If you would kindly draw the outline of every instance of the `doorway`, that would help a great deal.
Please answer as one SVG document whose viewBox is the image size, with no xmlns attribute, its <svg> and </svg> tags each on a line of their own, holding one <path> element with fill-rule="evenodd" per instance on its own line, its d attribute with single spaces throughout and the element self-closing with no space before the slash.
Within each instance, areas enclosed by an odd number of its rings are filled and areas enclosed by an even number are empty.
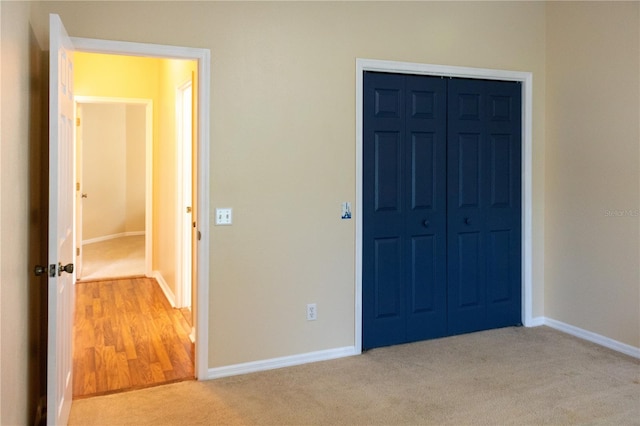
<svg viewBox="0 0 640 426">
<path fill-rule="evenodd" d="M 153 104 L 151 99 L 133 99 L 87 96 L 76 96 L 76 232 L 76 278 L 81 281 L 130 276 L 151 276 L 152 236 L 152 200 Z"/>
<path fill-rule="evenodd" d="M 198 259 L 193 251 L 195 221 L 191 220 L 192 196 L 199 196 L 191 162 L 199 159 L 193 147 L 198 122 L 192 113 L 197 97 L 191 91 L 197 80 L 197 62 L 193 60 L 80 52 L 76 52 L 74 81 L 78 103 L 77 145 L 84 155 L 78 155 L 77 206 L 77 221 L 79 248 L 125 239 L 144 238 L 144 269 L 126 273 L 114 273 L 98 277 L 82 273 L 83 280 L 77 286 L 79 318 L 81 323 L 88 323 L 108 337 L 107 327 L 115 333 L 113 351 L 122 362 L 110 366 L 109 371 L 118 371 L 118 378 L 95 380 L 95 385 L 82 386 L 80 378 L 74 378 L 74 395 L 84 396 L 165 383 L 194 377 L 194 321 L 190 309 L 194 274 L 189 273 L 185 282 L 183 271 L 192 271 Z M 97 364 L 107 364 L 102 341 L 82 340 L 86 353 L 96 358 L 96 372 L 88 371 L 89 377 L 103 378 Z M 86 315 L 88 297 L 103 308 Z M 97 200 L 100 205 L 91 217 L 89 208 L 81 208 Z M 74 364 L 82 365 L 83 354 L 74 351 Z M 189 227 L 176 227 L 186 213 Z M 188 75 L 188 95 L 184 94 L 184 75 Z M 180 207 L 188 201 L 189 213 Z M 132 310 L 128 303 L 132 301 L 139 311 Z M 188 152 L 188 162 L 182 159 L 184 152 Z M 97 179 L 87 179 L 92 173 L 98 175 Z M 79 369 L 74 374 L 84 374 L 86 369 Z M 82 338 L 82 329 L 75 336 Z M 184 296 L 188 286 L 188 300 Z M 116 345 L 121 341 L 130 345 Z M 115 316 L 105 315 L 108 310 Z M 176 335 L 167 334 L 169 329 Z"/>
</svg>

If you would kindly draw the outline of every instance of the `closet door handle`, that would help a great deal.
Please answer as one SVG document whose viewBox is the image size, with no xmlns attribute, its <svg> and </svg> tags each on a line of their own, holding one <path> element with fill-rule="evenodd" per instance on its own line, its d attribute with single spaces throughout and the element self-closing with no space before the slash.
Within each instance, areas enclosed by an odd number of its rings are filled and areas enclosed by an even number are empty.
<svg viewBox="0 0 640 426">
<path fill-rule="evenodd" d="M 464 223 L 467 225 L 470 225 L 472 221 L 471 220 L 471 219 L 467 217 L 467 218 L 464 219 Z"/>
<path fill-rule="evenodd" d="M 423 223 L 422 223 L 425 228 L 428 228 L 430 224 L 429 220 L 424 220 Z"/>
</svg>

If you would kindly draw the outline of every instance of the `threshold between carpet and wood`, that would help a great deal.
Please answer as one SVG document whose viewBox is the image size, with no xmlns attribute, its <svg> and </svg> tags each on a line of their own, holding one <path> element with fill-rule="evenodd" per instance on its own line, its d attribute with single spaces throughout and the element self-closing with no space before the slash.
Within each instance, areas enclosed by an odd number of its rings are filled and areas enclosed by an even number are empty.
<svg viewBox="0 0 640 426">
<path fill-rule="evenodd" d="M 189 337 L 191 326 L 182 311 L 171 307 L 155 278 L 135 277 L 82 282 L 76 283 L 76 306 L 74 326 L 73 381 L 73 399 L 152 386 L 194 378 L 194 346 Z"/>
<path fill-rule="evenodd" d="M 533 328 L 507 328 L 370 350 L 362 355 L 207 381 L 188 381 L 129 392 L 73 401 L 69 425 L 135 424 L 140 425 L 346 425 L 488 424 L 493 425 L 588 424 L 636 425 L 640 423 L 640 361 L 636 359 L 543 326 Z"/>
</svg>

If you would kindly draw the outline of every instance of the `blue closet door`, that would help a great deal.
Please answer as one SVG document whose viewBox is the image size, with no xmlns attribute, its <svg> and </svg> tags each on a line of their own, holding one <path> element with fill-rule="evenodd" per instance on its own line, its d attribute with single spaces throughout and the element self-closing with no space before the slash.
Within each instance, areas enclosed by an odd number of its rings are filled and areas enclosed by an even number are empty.
<svg viewBox="0 0 640 426">
<path fill-rule="evenodd" d="M 438 77 L 430 77 L 406 75 L 405 80 L 406 106 L 405 127 L 406 131 L 404 147 L 405 155 L 405 208 L 404 223 L 406 271 L 405 289 L 407 297 L 406 341 L 415 341 L 447 335 L 446 220 L 447 216 L 446 201 L 446 80 Z"/>
<path fill-rule="evenodd" d="M 366 72 L 364 76 L 363 147 L 363 349 L 371 348 L 502 326 L 519 324 L 520 315 L 520 85 L 516 83 Z"/>
<path fill-rule="evenodd" d="M 445 194 L 446 164 L 446 81 L 439 78 L 365 72 L 363 170 L 363 347 L 369 348 L 441 336 L 446 333 L 446 198 Z"/>
<path fill-rule="evenodd" d="M 521 83 L 464 79 L 451 79 L 448 84 L 448 284 L 448 334 L 455 334 L 521 324 Z"/>
<path fill-rule="evenodd" d="M 404 209 L 405 199 L 404 141 L 405 137 L 405 96 L 403 76 L 389 74 L 365 73 L 364 80 L 363 137 L 363 336 L 363 347 L 368 348 L 403 343 L 406 338 L 406 326 L 405 255 Z"/>
</svg>

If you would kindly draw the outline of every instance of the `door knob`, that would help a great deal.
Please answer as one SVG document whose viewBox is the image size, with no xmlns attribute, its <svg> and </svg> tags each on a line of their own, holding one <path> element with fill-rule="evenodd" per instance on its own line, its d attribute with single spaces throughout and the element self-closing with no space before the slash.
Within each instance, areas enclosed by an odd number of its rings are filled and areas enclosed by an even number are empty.
<svg viewBox="0 0 640 426">
<path fill-rule="evenodd" d="M 464 221 L 465 224 L 470 225 L 471 223 L 471 219 L 469 218 L 465 218 Z"/>
<path fill-rule="evenodd" d="M 430 223 L 429 220 L 424 220 L 423 222 L 423 226 L 425 227 L 429 227 Z"/>
<path fill-rule="evenodd" d="M 88 198 L 88 195 L 86 193 L 82 193 L 81 196 L 81 198 Z"/>
<path fill-rule="evenodd" d="M 60 262 L 58 265 L 58 276 L 62 275 L 62 272 L 66 272 L 70 274 L 73 273 L 74 269 L 74 265 L 71 263 L 68 264 L 63 266 Z"/>
</svg>

